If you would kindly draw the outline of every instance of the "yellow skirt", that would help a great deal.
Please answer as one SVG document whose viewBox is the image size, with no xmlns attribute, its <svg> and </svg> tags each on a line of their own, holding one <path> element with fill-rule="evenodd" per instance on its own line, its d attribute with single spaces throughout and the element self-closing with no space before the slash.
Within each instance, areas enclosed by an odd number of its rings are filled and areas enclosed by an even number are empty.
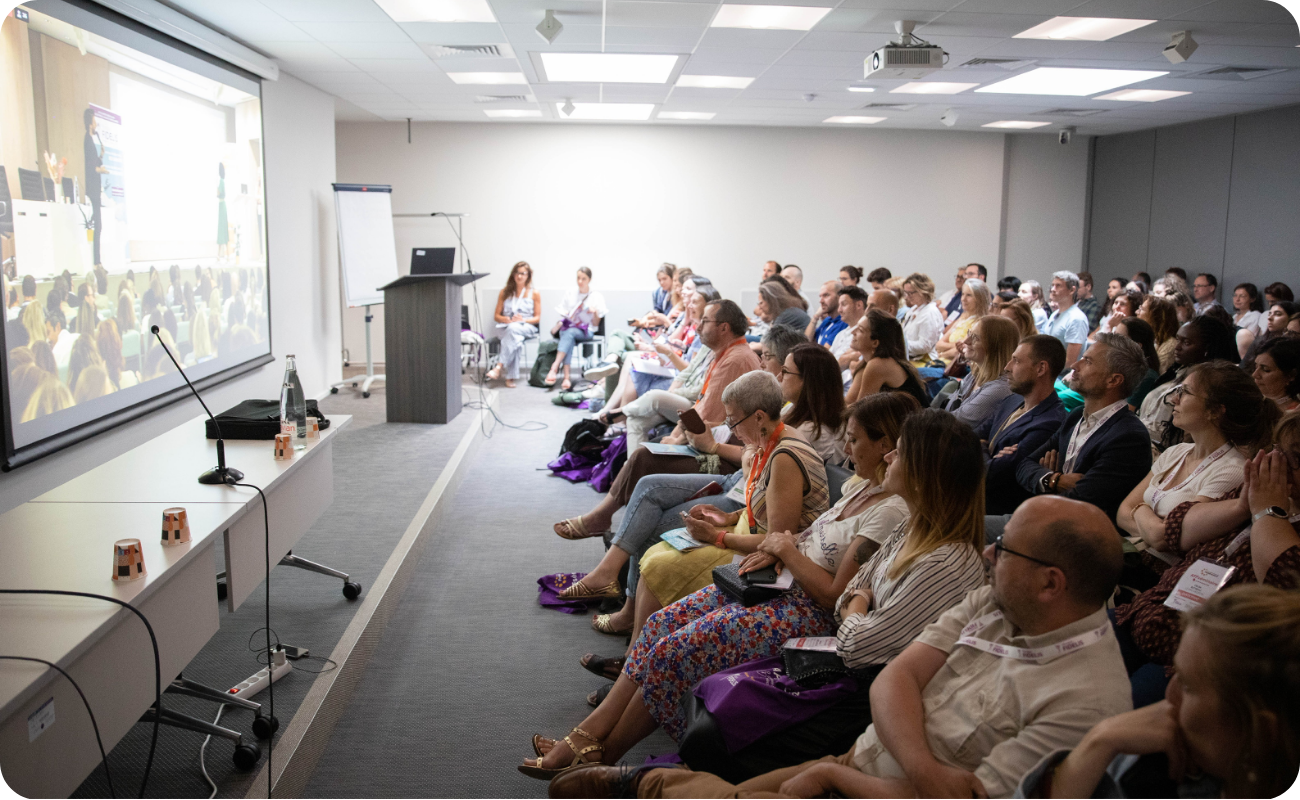
<svg viewBox="0 0 1300 800">
<path fill-rule="evenodd" d="M 649 549 L 642 557 L 640 563 L 640 579 L 660 602 L 665 607 L 678 600 L 713 584 L 712 571 L 715 567 L 731 563 L 738 551 L 707 546 L 686 552 L 681 552 L 661 541 Z"/>
</svg>

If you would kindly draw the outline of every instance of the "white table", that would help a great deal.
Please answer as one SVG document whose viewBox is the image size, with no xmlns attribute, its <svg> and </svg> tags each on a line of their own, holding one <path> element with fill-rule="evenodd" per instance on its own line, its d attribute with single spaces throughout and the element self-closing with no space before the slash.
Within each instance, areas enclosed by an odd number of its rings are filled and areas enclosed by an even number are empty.
<svg viewBox="0 0 1300 800">
<path fill-rule="evenodd" d="M 163 688 L 189 663 L 218 628 L 215 547 L 220 538 L 226 554 L 229 611 L 238 607 L 265 577 L 263 514 L 252 488 L 198 485 L 196 476 L 216 463 L 215 444 L 206 440 L 200 416 L 0 517 L 0 587 L 73 590 L 105 594 L 133 604 L 149 619 L 159 640 Z M 77 680 L 95 713 L 106 751 L 114 746 L 154 701 L 153 655 L 147 632 L 135 615 L 115 605 L 87 598 L 0 595 L 0 654 L 39 657 L 58 664 Z M 25 796 L 68 796 L 99 763 L 99 754 L 84 706 L 69 682 L 40 664 L 0 660 L 0 763 L 9 786 Z M 286 462 L 274 461 L 272 442 L 227 442 L 227 464 L 245 472 L 245 481 L 262 487 L 269 502 L 272 565 L 280 559 L 332 501 L 332 437 L 351 420 L 339 415 L 318 440 Z M 148 576 L 133 582 L 111 581 L 112 543 L 123 538 L 140 538 Z M 160 533 L 163 508 L 185 506 L 193 540 L 188 544 L 164 548 Z M 52 698 L 55 722 L 31 739 L 28 720 Z"/>
</svg>

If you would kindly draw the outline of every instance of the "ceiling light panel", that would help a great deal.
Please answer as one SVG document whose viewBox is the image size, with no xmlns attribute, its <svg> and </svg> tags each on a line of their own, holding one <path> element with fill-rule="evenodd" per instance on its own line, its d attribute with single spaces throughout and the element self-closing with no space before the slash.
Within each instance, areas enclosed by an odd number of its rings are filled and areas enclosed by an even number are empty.
<svg viewBox="0 0 1300 800">
<path fill-rule="evenodd" d="M 565 103 L 555 103 L 556 109 L 562 119 L 582 120 L 629 121 L 648 120 L 654 108 L 654 104 L 604 103 L 573 103 L 574 109 L 569 115 L 565 116 L 561 110 Z"/>
<path fill-rule="evenodd" d="M 538 118 L 542 116 L 541 111 L 534 109 L 485 109 L 483 113 L 490 118 L 497 119 Z"/>
<path fill-rule="evenodd" d="M 657 116 L 658 119 L 680 120 L 711 120 L 716 116 L 716 112 L 680 111 L 662 111 Z"/>
<path fill-rule="evenodd" d="M 755 79 L 751 77 L 741 77 L 706 75 L 680 75 L 675 85 L 684 88 L 709 88 L 746 89 Z"/>
<path fill-rule="evenodd" d="M 1078 17 L 1059 16 L 1014 35 L 1013 38 L 1083 41 L 1104 41 L 1154 23 L 1157 20 Z"/>
<path fill-rule="evenodd" d="M 1008 129 L 1032 129 L 1050 125 L 1050 122 L 1029 121 L 1007 120 L 986 123 L 980 127 Z"/>
<path fill-rule="evenodd" d="M 396 22 L 485 22 L 492 23 L 497 21 L 486 0 L 376 0 L 377 4 Z"/>
<path fill-rule="evenodd" d="M 652 54 L 590 53 L 539 53 L 548 82 L 644 83 L 667 83 L 680 57 L 676 55 Z"/>
<path fill-rule="evenodd" d="M 1086 96 L 1166 75 L 1168 71 L 1152 71 L 1041 67 L 996 83 L 978 88 L 975 92 L 1013 94 Z"/>
<path fill-rule="evenodd" d="M 457 84 L 466 85 L 527 85 L 528 81 L 525 75 L 520 72 L 448 72 L 448 77 Z"/>
<path fill-rule="evenodd" d="M 824 123 L 847 124 L 874 124 L 885 120 L 887 117 L 863 116 L 833 116 L 823 120 Z"/>
<path fill-rule="evenodd" d="M 847 89 L 851 92 L 864 93 L 869 93 L 877 91 L 874 87 L 857 86 L 851 86 Z"/>
<path fill-rule="evenodd" d="M 978 86 L 978 83 L 963 83 L 928 81 L 926 82 L 911 82 L 891 90 L 891 93 L 916 94 L 929 94 L 950 95 L 959 93 Z"/>
<path fill-rule="evenodd" d="M 1191 92 L 1181 91 L 1142 89 L 1125 89 L 1092 98 L 1096 100 L 1109 100 L 1133 102 L 1155 102 L 1191 94 Z"/>
<path fill-rule="evenodd" d="M 755 5 L 723 4 L 711 23 L 710 27 L 808 31 L 833 9 L 801 6 Z"/>
</svg>

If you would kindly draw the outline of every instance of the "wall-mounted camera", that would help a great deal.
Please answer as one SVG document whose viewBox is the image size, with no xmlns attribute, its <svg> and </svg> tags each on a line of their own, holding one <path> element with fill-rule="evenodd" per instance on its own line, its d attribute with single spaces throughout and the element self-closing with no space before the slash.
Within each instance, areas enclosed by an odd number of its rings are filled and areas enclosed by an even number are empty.
<svg viewBox="0 0 1300 800">
<path fill-rule="evenodd" d="M 1058 133 L 1058 142 L 1062 145 L 1068 145 L 1070 142 L 1076 130 L 1074 127 L 1068 127 L 1061 129 Z"/>
</svg>

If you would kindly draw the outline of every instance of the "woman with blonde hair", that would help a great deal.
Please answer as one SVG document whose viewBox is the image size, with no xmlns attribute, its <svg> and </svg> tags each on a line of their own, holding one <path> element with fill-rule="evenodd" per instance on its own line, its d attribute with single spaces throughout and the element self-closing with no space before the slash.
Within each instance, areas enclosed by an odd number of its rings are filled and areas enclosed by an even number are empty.
<svg viewBox="0 0 1300 800">
<path fill-rule="evenodd" d="M 76 404 L 70 390 L 54 375 L 46 373 L 34 390 L 21 416 L 21 422 L 29 422 L 37 418 L 69 408 Z"/>
<path fill-rule="evenodd" d="M 28 334 L 29 342 L 45 341 L 47 337 L 45 326 L 45 312 L 40 303 L 30 302 L 22 309 L 20 320 Z"/>
<path fill-rule="evenodd" d="M 1018 289 L 1019 298 L 1025 302 L 1030 308 L 1037 331 L 1041 331 L 1046 325 L 1049 316 L 1046 307 L 1046 299 L 1041 284 L 1035 280 L 1025 280 Z"/>
<path fill-rule="evenodd" d="M 80 374 L 85 369 L 93 365 L 102 364 L 103 360 L 98 351 L 96 337 L 88 333 L 77 337 L 72 346 L 69 357 L 67 373 L 67 382 L 69 389 L 75 391 Z"/>
<path fill-rule="evenodd" d="M 1015 323 L 1001 316 L 989 315 L 977 320 L 962 345 L 963 353 L 971 368 L 943 407 L 965 423 L 975 426 L 994 413 L 1002 401 L 1011 394 L 1008 377 L 1004 371 L 1021 338 Z"/>
<path fill-rule="evenodd" d="M 1167 297 L 1152 296 L 1146 298 L 1136 315 L 1140 319 L 1146 321 L 1152 328 L 1155 334 L 1156 351 L 1160 364 L 1159 371 L 1162 375 L 1172 365 L 1177 333 L 1180 323 L 1175 304 Z"/>
<path fill-rule="evenodd" d="M 49 374 L 32 362 L 30 352 L 24 348 L 16 348 L 10 352 L 10 362 L 9 385 L 11 409 L 16 412 L 20 409 L 25 411 L 30 400 L 41 383 Z M 28 360 L 22 363 L 18 363 L 14 355 L 23 352 Z"/>
<path fill-rule="evenodd" d="M 532 286 L 533 270 L 527 262 L 521 260 L 513 266 L 502 289 L 499 293 L 494 313 L 496 335 L 500 344 L 499 362 L 485 375 L 487 380 L 498 380 L 505 370 L 505 384 L 507 388 L 515 388 L 523 360 L 526 341 L 539 337 L 540 309 L 540 293 Z"/>
<path fill-rule="evenodd" d="M 211 359 L 215 354 L 215 348 L 211 333 L 211 328 L 209 320 L 209 312 L 206 307 L 201 306 L 196 309 L 194 316 L 190 321 L 190 337 L 193 355 L 196 364 Z"/>
<path fill-rule="evenodd" d="M 103 362 L 86 367 L 80 374 L 73 395 L 76 404 L 81 404 L 108 394 L 114 390 Z"/>
<path fill-rule="evenodd" d="M 965 339 L 974 323 L 979 319 L 989 314 L 992 304 L 992 296 L 985 282 L 977 278 L 968 278 L 963 284 L 961 291 L 961 314 L 947 328 L 936 345 L 935 351 L 941 360 L 951 363 L 959 354 L 958 345 Z"/>
<path fill-rule="evenodd" d="M 934 300 L 935 285 L 928 276 L 921 273 L 912 273 L 905 278 L 901 288 L 906 307 L 900 320 L 903 329 L 907 359 L 916 367 L 923 367 L 929 363 L 932 352 L 942 333 L 944 317 L 942 312 Z"/>
<path fill-rule="evenodd" d="M 1007 303 L 999 312 L 999 316 L 1009 319 L 1015 324 L 1022 339 L 1036 334 L 1037 330 L 1032 312 L 1028 304 L 1018 298 Z"/>
</svg>

